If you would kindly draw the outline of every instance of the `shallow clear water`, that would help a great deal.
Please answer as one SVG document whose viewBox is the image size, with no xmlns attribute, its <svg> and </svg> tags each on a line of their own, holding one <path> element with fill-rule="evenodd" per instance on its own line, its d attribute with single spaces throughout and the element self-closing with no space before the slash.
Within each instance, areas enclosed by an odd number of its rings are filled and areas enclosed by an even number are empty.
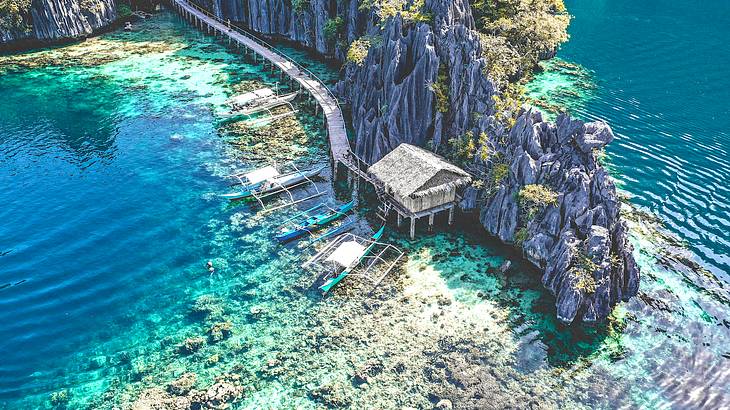
<svg viewBox="0 0 730 410">
<path fill-rule="evenodd" d="M 429 408 L 441 397 L 479 407 L 479 398 L 519 407 L 530 399 L 548 407 L 590 406 L 598 409 L 623 404 L 650 408 L 728 405 L 728 299 L 712 278 L 663 250 L 677 245 L 670 238 L 657 237 L 647 218 L 632 226 L 643 275 L 641 297 L 619 307 L 607 328 L 565 328 L 554 320 L 553 298 L 542 290 L 537 272 L 524 265 L 511 250 L 484 239 L 467 221 L 451 232 L 428 235 L 424 231 L 414 243 L 390 229 L 387 240 L 400 246 L 409 255 L 404 263 L 374 295 L 359 293 L 356 279 L 325 299 L 314 288 L 316 274 L 299 269 L 302 258 L 313 251 L 296 245 L 279 246 L 271 238 L 272 229 L 292 212 L 261 215 L 254 206 L 223 203 L 215 194 L 227 191 L 222 177 L 238 166 L 250 165 L 271 158 L 296 158 L 302 164 L 327 164 L 327 146 L 320 123 L 304 104 L 297 118 L 254 130 L 229 125 L 222 128 L 214 119 L 224 98 L 242 88 L 277 80 L 165 13 L 138 25 L 135 34 L 117 32 L 45 54 L 27 53 L 41 63 L 6 71 L 0 77 L 0 408 L 50 408 L 51 392 L 68 390 L 70 408 L 126 408 L 149 386 L 165 386 L 186 371 L 198 374 L 198 388 L 205 388 L 221 373 L 239 373 L 248 389 L 238 408 L 315 408 L 333 402 L 313 393 L 324 386 L 354 408 Z M 362 387 L 352 382 L 352 375 L 363 364 L 379 360 L 384 368 Z M 205 346 L 194 355 L 180 355 L 179 347 L 186 337 L 205 337 Z M 213 322 L 231 321 L 232 335 L 223 341 L 213 341 L 209 330 Z M 320 74 L 335 79 L 337 72 L 301 53 L 296 54 Z M 214 313 L 205 321 L 191 308 L 205 295 Z M 350 200 L 341 182 L 335 191 L 323 197 L 329 202 Z M 359 230 L 366 232 L 367 194 L 361 198 Z M 507 258 L 515 264 L 506 276 L 495 269 Z M 334 191 L 325 174 L 318 187 Z M 204 266 L 211 259 L 217 270 L 211 275 Z"/>
</svg>

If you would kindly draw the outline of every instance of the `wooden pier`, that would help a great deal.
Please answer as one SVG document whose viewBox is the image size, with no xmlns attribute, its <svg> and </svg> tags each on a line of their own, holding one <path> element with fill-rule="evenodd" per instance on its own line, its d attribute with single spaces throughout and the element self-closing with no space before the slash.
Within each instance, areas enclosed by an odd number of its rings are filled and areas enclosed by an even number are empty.
<svg viewBox="0 0 730 410">
<path fill-rule="evenodd" d="M 379 216 L 385 221 L 392 210 L 397 213 L 397 225 L 401 225 L 403 219 L 410 218 L 410 237 L 414 237 L 416 219 L 429 216 L 429 227 L 433 226 L 435 213 L 449 211 L 449 225 L 453 220 L 453 212 L 457 202 L 452 199 L 445 203 L 438 203 L 425 209 L 412 210 L 386 191 L 386 186 L 368 172 L 370 165 L 351 151 L 341 108 L 337 99 L 328 87 L 316 75 L 256 34 L 242 27 L 231 24 L 230 20 L 225 21 L 201 7 L 186 0 L 169 0 L 174 10 L 197 28 L 209 34 L 227 38 L 229 44 L 233 45 L 247 55 L 252 54 L 255 61 L 261 60 L 262 65 L 269 63 L 272 71 L 279 70 L 280 74 L 299 84 L 300 91 L 305 91 L 314 100 L 317 114 L 321 110 L 326 125 L 333 165 L 333 179 L 337 178 L 338 165 L 342 164 L 349 170 L 348 174 L 357 189 L 361 179 L 373 185 L 380 202 Z"/>
<path fill-rule="evenodd" d="M 343 161 L 350 149 L 343 116 L 338 100 L 325 84 L 313 73 L 255 34 L 243 28 L 231 24 L 230 20 L 225 21 L 196 5 L 185 0 L 170 0 L 173 7 L 180 15 L 198 28 L 210 34 L 227 37 L 229 43 L 234 44 L 245 53 L 252 53 L 255 59 L 261 58 L 263 64 L 270 63 L 272 71 L 278 69 L 282 74 L 299 84 L 300 89 L 308 93 L 316 101 L 317 113 L 321 109 L 327 130 L 331 154 L 334 161 L 334 169 L 336 178 L 337 164 Z"/>
</svg>

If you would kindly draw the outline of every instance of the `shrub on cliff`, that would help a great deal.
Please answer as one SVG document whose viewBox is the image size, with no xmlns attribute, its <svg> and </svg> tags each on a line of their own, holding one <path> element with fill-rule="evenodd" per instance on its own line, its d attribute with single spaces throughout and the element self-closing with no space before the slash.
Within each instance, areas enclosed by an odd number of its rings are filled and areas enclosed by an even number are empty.
<svg viewBox="0 0 730 410">
<path fill-rule="evenodd" d="M 584 251 L 579 249 L 574 256 L 573 261 L 573 266 L 571 271 L 575 277 L 574 286 L 573 284 L 575 290 L 582 291 L 588 294 L 592 294 L 596 292 L 597 284 L 593 276 L 594 273 L 599 267 Z"/>
<path fill-rule="evenodd" d="M 448 77 L 446 68 L 444 65 L 440 65 L 437 80 L 431 84 L 430 88 L 434 92 L 436 101 L 436 107 L 437 111 L 441 113 L 445 113 L 449 111 L 449 102 Z"/>
<path fill-rule="evenodd" d="M 31 0 L 0 0 L 0 30 L 9 31 L 20 31 L 28 29 L 24 19 L 30 12 L 31 4 Z"/>
<path fill-rule="evenodd" d="M 425 0 L 415 0 L 410 4 L 405 0 L 362 0 L 358 8 L 362 11 L 373 10 L 383 25 L 389 19 L 400 13 L 405 23 L 427 22 L 432 20 L 431 15 L 422 11 L 425 5 Z"/>
<path fill-rule="evenodd" d="M 558 194 L 550 188 L 544 185 L 538 184 L 532 184 L 523 186 L 518 193 L 518 202 L 525 218 L 528 221 L 532 219 L 538 212 L 548 206 L 552 206 L 557 205 Z"/>
<path fill-rule="evenodd" d="M 473 0 L 472 5 L 481 35 L 484 56 L 487 61 L 489 73 L 496 82 L 516 81 L 530 72 L 539 60 L 551 55 L 559 45 L 568 39 L 567 29 L 570 19 L 562 0 Z"/>
<path fill-rule="evenodd" d="M 352 42 L 349 47 L 346 56 L 347 62 L 352 63 L 359 65 L 363 64 L 371 45 L 371 39 L 364 36 Z"/>
<path fill-rule="evenodd" d="M 306 10 L 310 8 L 311 0 L 292 0 L 292 9 L 298 14 L 305 12 Z"/>
<path fill-rule="evenodd" d="M 344 24 L 344 20 L 339 16 L 335 18 L 328 19 L 324 26 L 324 31 L 325 37 L 329 40 L 335 40 L 343 34 Z"/>
</svg>

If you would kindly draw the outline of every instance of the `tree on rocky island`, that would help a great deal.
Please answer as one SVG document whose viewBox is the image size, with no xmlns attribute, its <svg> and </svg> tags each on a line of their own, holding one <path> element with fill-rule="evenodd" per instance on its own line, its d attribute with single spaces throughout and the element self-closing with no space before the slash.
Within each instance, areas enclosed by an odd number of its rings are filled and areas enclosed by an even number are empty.
<svg viewBox="0 0 730 410">
<path fill-rule="evenodd" d="M 487 71 L 496 82 L 515 81 L 530 73 L 539 60 L 553 56 L 558 46 L 568 40 L 567 28 L 571 19 L 562 0 L 474 0 L 472 6 L 483 47 L 483 54 L 487 61 Z"/>
</svg>

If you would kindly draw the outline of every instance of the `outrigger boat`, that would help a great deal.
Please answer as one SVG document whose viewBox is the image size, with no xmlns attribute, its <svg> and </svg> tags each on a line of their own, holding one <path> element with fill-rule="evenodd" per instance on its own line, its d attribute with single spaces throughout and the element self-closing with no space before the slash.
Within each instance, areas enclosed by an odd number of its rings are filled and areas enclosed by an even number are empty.
<svg viewBox="0 0 730 410">
<path fill-rule="evenodd" d="M 309 260 L 301 266 L 305 268 L 315 263 L 335 267 L 324 276 L 325 282 L 319 287 L 325 294 L 349 275 L 363 276 L 372 280 L 376 287 L 395 266 L 404 253 L 392 245 L 379 242 L 383 235 L 385 227 L 383 226 L 368 239 L 362 238 L 350 233 L 342 234 L 332 241 Z M 370 275 L 372 268 L 379 261 L 386 264 L 385 270 L 381 275 L 374 277 Z M 366 260 L 370 261 L 361 273 L 354 273 Z M 386 260 L 385 254 L 389 251 L 394 255 L 390 261 Z M 374 255 L 376 248 L 381 250 Z"/>
<path fill-rule="evenodd" d="M 336 208 L 330 208 L 326 211 L 315 215 L 309 213 L 326 206 L 325 204 L 320 204 L 294 216 L 285 222 L 285 224 L 303 216 L 305 218 L 293 226 L 287 227 L 282 227 L 276 238 L 279 242 L 287 242 L 293 240 L 309 233 L 310 234 L 322 228 L 343 217 L 353 209 L 355 202 L 351 201 Z"/>
<path fill-rule="evenodd" d="M 291 103 L 299 93 L 295 92 L 279 95 L 269 88 L 263 88 L 251 92 L 235 96 L 227 100 L 226 105 L 230 106 L 230 111 L 219 115 L 222 118 L 226 119 L 241 116 L 249 116 L 262 111 L 268 111 L 280 105 L 289 105 L 291 108 Z M 292 112 L 294 111 L 292 106 Z"/>
<path fill-rule="evenodd" d="M 314 177 L 321 173 L 326 167 L 323 166 L 303 171 L 296 170 L 292 172 L 281 175 L 275 166 L 267 166 L 245 173 L 240 173 L 229 176 L 234 178 L 242 188 L 235 192 L 220 195 L 230 200 L 240 200 L 253 197 L 257 199 L 266 196 L 286 191 L 290 188 L 300 185 L 304 183 L 311 182 L 310 178 Z"/>
<path fill-rule="evenodd" d="M 378 231 L 373 234 L 371 238 L 372 242 L 365 248 L 360 244 L 355 241 L 346 242 L 333 253 L 327 260 L 338 261 L 349 261 L 345 268 L 337 276 L 331 275 L 319 288 L 325 293 L 329 291 L 348 275 L 350 274 L 353 269 L 362 262 L 363 258 L 367 256 L 382 236 L 384 232 L 385 226 L 382 226 Z"/>
</svg>

